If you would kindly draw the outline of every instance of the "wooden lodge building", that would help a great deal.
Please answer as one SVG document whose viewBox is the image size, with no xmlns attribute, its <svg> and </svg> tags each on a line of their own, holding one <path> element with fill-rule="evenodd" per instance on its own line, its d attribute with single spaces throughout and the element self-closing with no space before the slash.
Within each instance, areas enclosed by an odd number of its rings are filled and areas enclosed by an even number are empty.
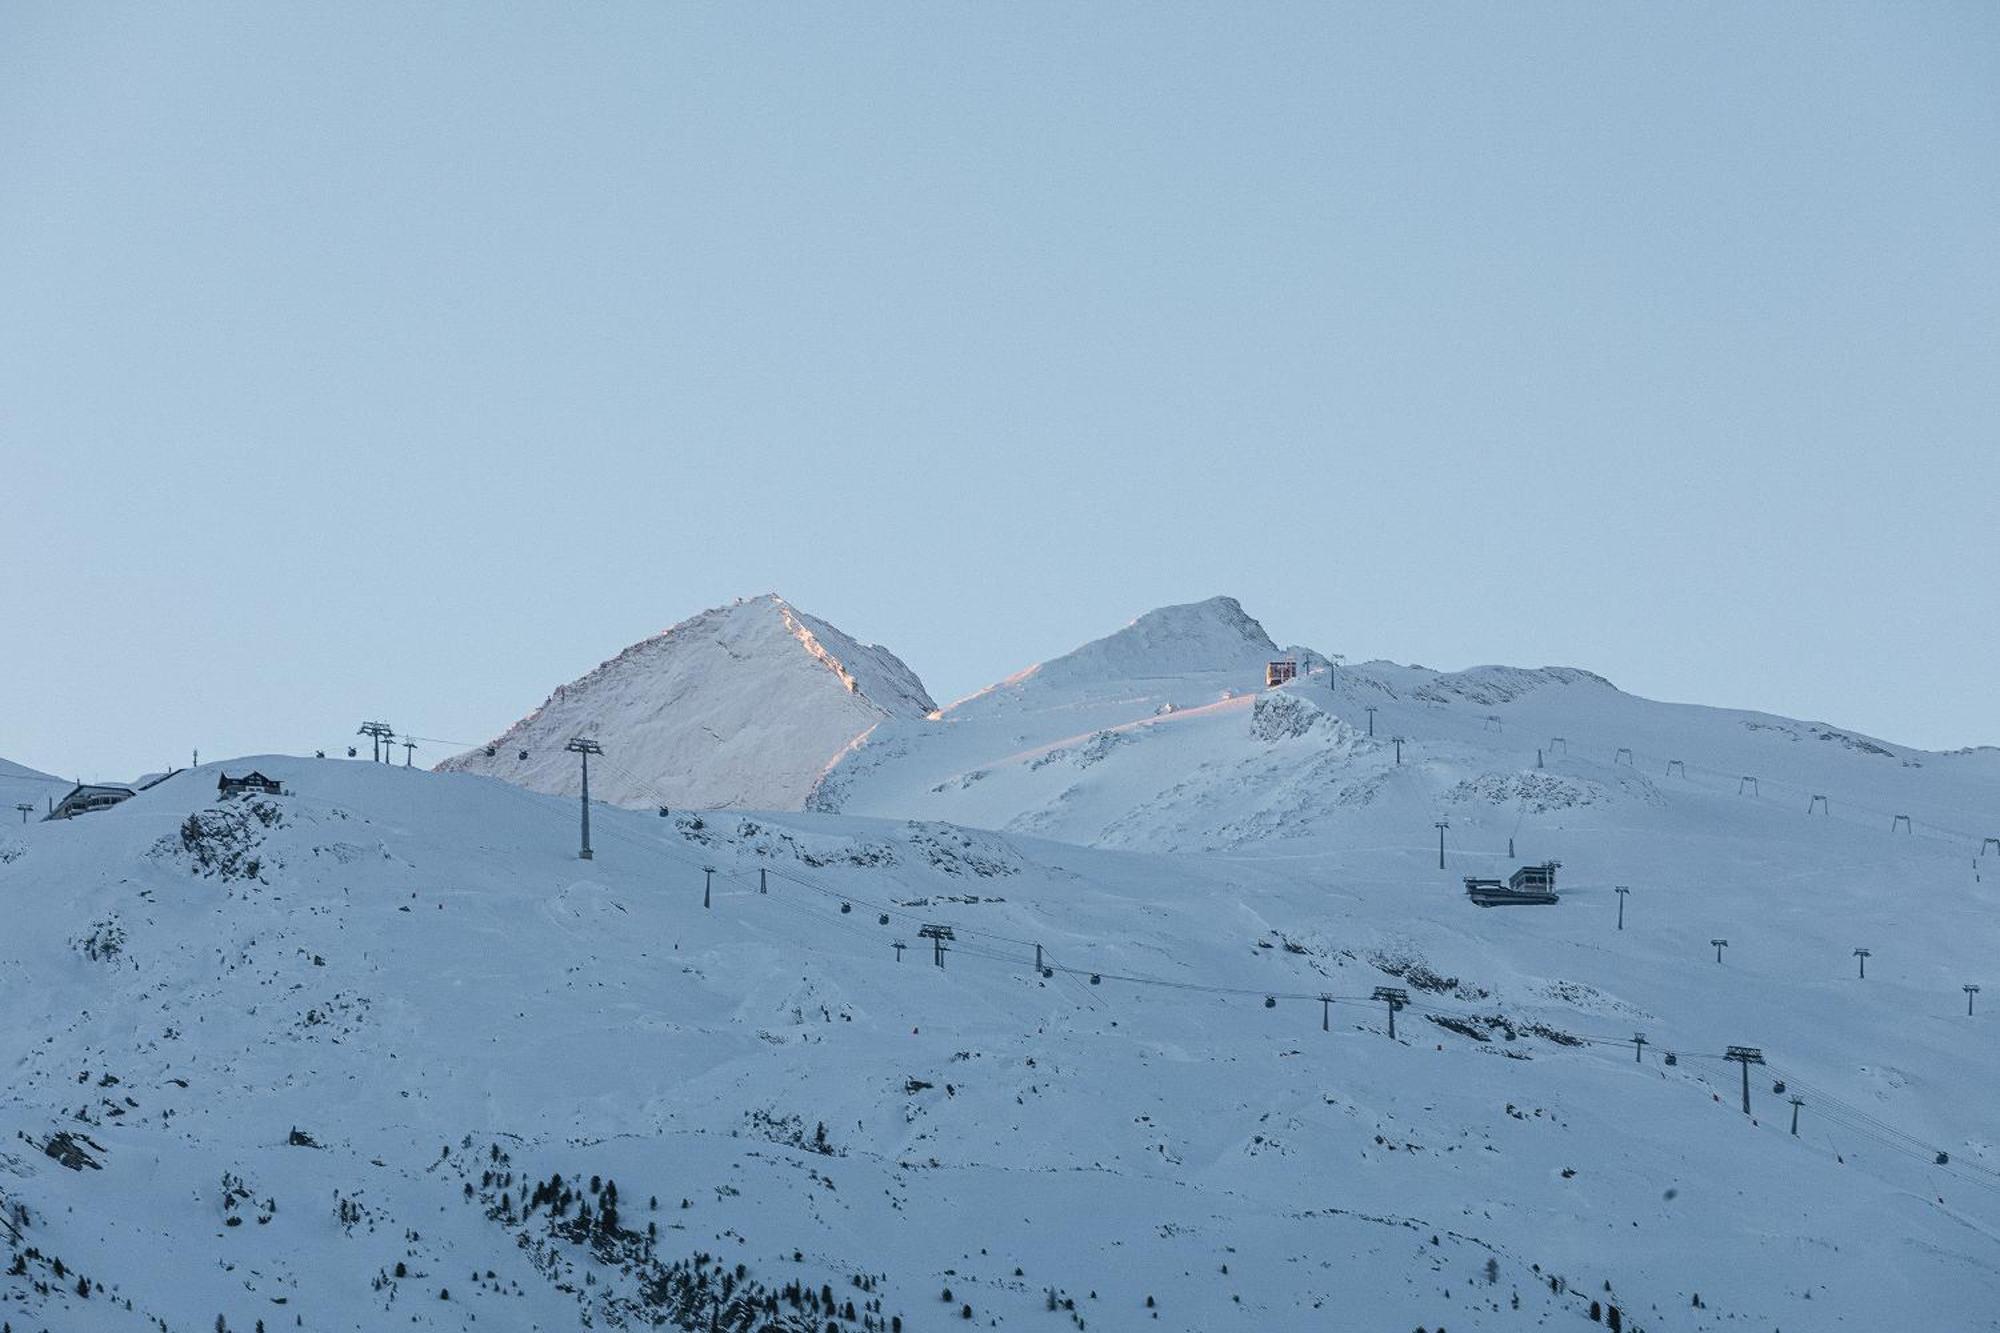
<svg viewBox="0 0 2000 1333">
<path fill-rule="evenodd" d="M 282 788 L 279 782 L 254 770 L 247 774 L 233 778 L 224 773 L 219 777 L 218 786 L 219 797 L 224 798 L 247 794 L 256 795 L 282 795 Z"/>
</svg>

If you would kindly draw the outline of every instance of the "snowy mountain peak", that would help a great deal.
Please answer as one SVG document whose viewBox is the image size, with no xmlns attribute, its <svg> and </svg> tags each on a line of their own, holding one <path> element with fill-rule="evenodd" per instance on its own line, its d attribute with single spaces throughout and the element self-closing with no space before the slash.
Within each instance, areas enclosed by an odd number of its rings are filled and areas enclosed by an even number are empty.
<svg viewBox="0 0 2000 1333">
<path fill-rule="evenodd" d="M 1235 598 L 1220 595 L 1199 602 L 1162 607 L 1142 615 L 1117 633 L 1084 646 L 1068 656 L 1131 674 L 1173 674 L 1260 666 L 1279 651 L 1260 623 L 1246 613 Z"/>
<path fill-rule="evenodd" d="M 771 593 L 701 613 L 628 648 L 574 682 L 559 687 L 541 706 L 487 746 L 444 761 L 439 770 L 485 773 L 541 791 L 569 794 L 580 787 L 580 767 L 563 747 L 573 735 L 591 734 L 606 748 L 599 772 L 593 773 L 592 794 L 620 804 L 777 809 L 797 808 L 823 768 L 853 739 L 887 717 L 922 718 L 936 708 L 920 681 L 891 651 L 861 642 Z"/>
<path fill-rule="evenodd" d="M 872 701 L 894 716 L 926 716 L 937 708 L 917 676 L 892 653 L 878 645 L 862 645 L 833 626 L 794 607 L 775 594 L 767 594 L 745 605 L 768 604 L 807 653 L 835 674 L 849 692 Z"/>
<path fill-rule="evenodd" d="M 1165 606 L 1145 613 L 1115 633 L 1087 643 L 1063 655 L 1024 670 L 953 708 L 1030 684 L 1037 688 L 1083 685 L 1098 681 L 1126 681 L 1225 673 L 1260 673 L 1263 665 L 1280 651 L 1261 625 L 1231 596 L 1216 596 L 1198 602 Z"/>
</svg>

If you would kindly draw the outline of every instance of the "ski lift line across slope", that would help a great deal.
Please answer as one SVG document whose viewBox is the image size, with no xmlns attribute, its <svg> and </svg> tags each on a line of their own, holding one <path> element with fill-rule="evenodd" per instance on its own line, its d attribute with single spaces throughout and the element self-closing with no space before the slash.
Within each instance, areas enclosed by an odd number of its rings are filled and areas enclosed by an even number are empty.
<svg viewBox="0 0 2000 1333">
<path fill-rule="evenodd" d="M 1703 776 L 1724 784 L 1739 781 L 1740 775 L 1681 760 L 1669 760 L 1650 751 L 1636 751 L 1637 757 L 1644 758 L 1652 765 L 1671 764 L 1680 768 L 1684 777 Z M 1832 816 L 1847 824 L 1864 828 L 1870 826 L 1850 817 L 1850 812 L 1857 812 L 1881 821 L 1906 814 L 1881 809 L 1834 793 L 1832 802 L 1840 807 L 1840 813 Z M 1916 834 L 1933 841 L 1964 840 L 1984 845 L 1985 840 L 1979 835 L 1930 819 L 1912 819 L 1911 823 L 1922 831 Z M 1766 778 L 1774 787 L 1811 797 L 1825 794 L 1782 778 Z M 1516 831 L 1518 835 L 1520 822 L 1517 818 Z"/>
<path fill-rule="evenodd" d="M 1838 1108 L 1846 1116 L 1886 1138 L 1895 1140 L 1911 1151 L 1934 1153 L 1937 1149 L 1920 1138 L 1898 1127 L 1881 1120 L 1868 1112 L 1807 1081 L 1773 1068 L 1773 1074 L 1789 1086 L 1811 1094 L 1818 1102 Z M 2000 1172 L 1975 1162 L 1961 1164 L 1991 1178 L 2000 1185 Z"/>
<path fill-rule="evenodd" d="M 1883 810 L 1837 793 L 1821 793 L 1783 778 L 1767 778 L 1775 787 L 1810 796 L 1825 794 L 1835 798 L 1842 811 L 1833 817 L 1858 827 L 1867 827 L 1846 815 L 1850 811 L 1873 817 L 1877 822 L 1904 815 L 1909 812 Z M 1645 758 L 1650 766 L 1677 764 L 1686 775 L 1699 774 L 1725 784 L 1739 779 L 1740 775 L 1630 747 L 1621 747 L 1638 758 Z M 1910 817 L 1913 834 L 1919 827 L 1926 831 L 1915 834 L 1936 841 L 1960 839 L 1979 844 L 1981 856 L 1986 842 L 1981 836 L 1931 819 L 1920 820 Z M 671 806 L 658 786 L 640 777 L 607 756 L 600 756 L 600 762 L 616 772 L 657 804 Z M 431 737 L 409 736 L 419 742 L 458 746 L 465 749 L 481 748 L 480 744 Z M 1519 806 L 1513 832 L 1517 837 L 1528 813 L 1524 802 Z M 711 805 L 703 810 L 728 808 Z"/>
<path fill-rule="evenodd" d="M 1090 977 L 1188 992 L 1240 998 L 1266 996 L 1296 1001 L 1319 1002 L 1324 991 L 1294 992 L 1170 978 L 1069 965 L 1059 960 L 1043 945 L 1044 965 L 1059 976 Z M 827 888 L 785 868 L 761 867 L 773 878 L 804 888 L 831 900 L 854 903 L 906 921 L 921 922 L 927 918 L 894 904 L 881 904 L 862 896 Z M 1036 947 L 1034 942 L 968 926 L 954 926 L 962 937 L 957 952 L 1032 969 L 1032 959 L 967 946 L 964 940 L 981 938 L 1028 948 Z M 604 827 L 624 839 L 660 853 L 693 869 L 708 871 L 708 864 L 662 840 L 638 835 L 611 824 Z M 1475 1021 L 1479 1014 L 1410 1005 L 1415 1010 Z M 746 872 L 714 868 L 714 874 L 726 882 L 751 884 Z M 1377 1003 L 1371 995 L 1334 995 L 1331 1002 L 1370 1005 Z M 1622 1038 L 1590 1038 L 1614 1045 L 1630 1044 Z M 1095 1004 L 1095 997 L 1085 991 L 1082 996 Z"/>
<path fill-rule="evenodd" d="M 1325 992 L 1275 991 L 1265 987 L 1246 987 L 1073 966 L 1061 962 L 1044 946 L 1045 963 L 1059 975 L 1097 978 L 1188 992 L 1240 998 L 1266 996 L 1295 1001 L 1318 1002 Z M 925 917 L 895 905 L 878 903 L 861 896 L 824 887 L 787 868 L 764 867 L 771 876 L 831 899 L 856 903 L 907 921 L 920 922 Z M 616 830 L 630 840 L 652 848 L 693 867 L 707 869 L 706 865 L 664 842 Z M 1478 1012 L 1407 1003 L 1405 1007 L 1423 1014 L 1476 1022 L 1485 1017 Z M 957 927 L 963 938 L 985 938 L 1032 949 L 1034 942 L 966 926 Z M 1573 1038 L 1589 1044 L 1623 1048 L 1631 1045 L 1629 1037 L 1569 1033 Z M 961 941 L 959 952 L 1031 968 L 1031 959 L 966 948 Z M 1723 1059 L 1702 1051 L 1655 1046 L 1662 1053 L 1688 1059 Z M 1338 995 L 1331 998 L 1333 1003 L 1372 1005 L 1379 1002 L 1369 995 Z M 716 875 L 748 884 L 747 875 L 717 868 Z"/>
<path fill-rule="evenodd" d="M 1878 821 L 1907 813 L 1884 810 L 1835 792 L 1823 792 L 1782 778 L 1764 778 L 1777 788 L 1810 798 L 1821 795 L 1829 796 L 1828 807 L 1838 806 L 1840 811 L 1830 817 L 1858 827 L 1869 827 L 1846 815 L 1850 811 L 1874 817 Z M 1681 760 L 1673 760 L 1649 751 L 1636 751 L 1637 756 L 1646 759 L 1650 765 L 1664 766 L 1670 762 L 1678 765 L 1685 775 L 1701 775 L 1725 784 L 1739 781 L 1740 775 Z M 1934 831 L 1919 835 L 1936 840 L 1963 839 L 1984 845 L 1980 836 L 1931 819 L 1911 819 L 1913 824 Z"/>
<path fill-rule="evenodd" d="M 1075 977 L 1095 976 L 1105 980 L 1235 998 L 1266 996 L 1299 1002 L 1319 1002 L 1326 991 L 1277 991 L 1264 987 L 1247 987 L 1072 966 L 1062 962 L 1044 945 L 1045 966 L 1059 975 Z M 784 868 L 762 867 L 773 876 L 831 899 L 856 903 L 907 921 L 920 922 L 927 918 L 896 905 L 877 903 L 863 897 L 826 888 Z M 962 937 L 958 952 L 1027 968 L 1033 967 L 1030 959 L 966 946 L 964 938 L 985 938 L 1032 948 L 1035 943 L 967 926 L 958 926 Z M 696 869 L 709 870 L 707 864 L 661 840 L 637 836 L 612 824 L 606 828 L 629 840 Z M 1421 1014 L 1477 1022 L 1486 1017 L 1473 1010 L 1460 1010 L 1406 1002 L 1405 1007 Z M 1580 1042 L 1594 1046 L 1629 1047 L 1630 1037 L 1595 1034 L 1565 1033 Z M 1724 1059 L 1720 1055 L 1656 1045 L 1656 1051 L 1685 1059 Z M 1373 995 L 1331 995 L 1331 1003 L 1375 1005 Z M 713 872 L 727 882 L 750 883 L 746 873 L 718 868 Z M 849 933 L 865 938 L 868 932 L 837 923 Z M 1096 1000 L 1085 990 L 1085 999 Z"/>
<path fill-rule="evenodd" d="M 1780 1075 L 1785 1083 L 1813 1093 L 1815 1104 L 1830 1108 L 1825 1117 L 1840 1126 L 1926 1163 L 1936 1164 L 1940 1149 L 1872 1117 L 1832 1095 L 1794 1078 Z M 1323 1003 L 1348 1003 L 1369 1006 L 1380 1002 L 1371 997 L 1283 992 L 1176 982 L 1142 976 L 1101 973 L 1106 980 L 1122 980 L 1132 984 L 1159 985 L 1186 991 L 1214 993 L 1237 998 L 1263 994 L 1268 1005 L 1278 998 Z M 1970 1183 L 2000 1190 L 2000 1174 L 1978 1164 L 1945 1162 L 1943 1168 Z M 1567 1033 L 1581 1045 L 1625 1049 L 1633 1045 L 1630 1038 Z M 1727 1055 L 1655 1046 L 1656 1052 L 1683 1060 L 1727 1061 Z M 1405 1002 L 1404 1008 L 1417 1013 L 1464 1019 L 1478 1017 L 1464 1012 Z M 1951 1168 L 1959 1164 L 1980 1175 L 1969 1175 Z M 977 956 L 998 957 L 982 951 L 966 951 Z"/>
<path fill-rule="evenodd" d="M 450 739 L 414 735 L 405 733 L 402 739 L 428 744 L 452 746 L 465 750 L 483 749 L 494 742 L 473 743 Z"/>
<path fill-rule="evenodd" d="M 1783 778 L 1765 778 L 1775 787 L 1804 796 L 1832 795 L 1832 803 L 1841 806 L 1841 813 L 1833 816 L 1848 824 L 1864 828 L 1870 826 L 1850 817 L 1849 812 L 1866 815 L 1879 822 L 1910 814 L 1906 811 L 1888 811 L 1837 793 L 1823 793 Z M 1653 766 L 1671 766 L 1680 768 L 1684 777 L 1699 775 L 1727 784 L 1739 781 L 1741 775 L 1627 746 L 1620 748 Z M 1934 841 L 1965 840 L 1978 844 L 1982 850 L 1988 838 L 1933 819 L 1917 819 L 1911 816 L 1910 824 L 1923 831 L 1916 834 Z M 1517 835 L 1526 812 L 1524 807 L 1517 818 L 1515 831 Z M 1568 758 L 1567 747 L 1562 757 Z M 1552 756 L 1548 766 L 1554 766 Z"/>
<path fill-rule="evenodd" d="M 1786 1085 L 1809 1094 L 1804 1104 L 1823 1120 L 1856 1136 L 1867 1139 L 1888 1150 L 1939 1168 L 1966 1183 L 2000 1191 L 2000 1173 L 1979 1163 L 1950 1157 L 1948 1152 L 1878 1120 L 1841 1099 L 1787 1075 L 1781 1078 Z"/>
<path fill-rule="evenodd" d="M 1829 1122 L 1913 1159 L 1940 1166 L 1957 1179 L 2000 1191 L 2000 1175 L 1975 1163 L 1937 1162 L 1940 1149 L 1877 1119 L 1815 1086 L 1788 1075 L 1780 1075 L 1788 1084 L 1809 1092 Z M 1331 995 L 1325 992 L 1291 992 L 1184 981 L 1133 974 L 1097 972 L 1102 979 L 1230 998 L 1264 997 L 1267 1005 L 1279 999 L 1302 1002 L 1353 1004 L 1371 1008 L 1378 1002 L 1373 996 Z M 1033 968 L 1032 960 L 961 942 L 953 952 L 1025 969 Z M 1581 1046 L 1624 1049 L 1631 1045 L 1630 1038 L 1593 1034 L 1567 1033 Z M 1406 1002 L 1403 1007 L 1416 1013 L 1474 1021 L 1482 1017 L 1475 1012 Z M 1686 1061 L 1725 1061 L 1728 1057 L 1707 1051 L 1682 1050 L 1656 1044 L 1655 1051 Z M 869 932 L 814 913 L 817 923 L 872 942 Z M 1058 975 L 1081 976 L 1087 971 L 1044 959 L 1046 969 Z"/>
<path fill-rule="evenodd" d="M 613 761 L 609 765 L 619 774 L 657 799 L 661 794 L 658 788 Z M 845 896 L 812 883 L 784 868 L 767 868 L 782 878 L 788 878 L 801 886 L 829 896 Z M 1922 821 L 1926 827 L 1921 835 L 1932 841 L 1941 841 L 1928 831 L 1935 829 L 1952 836 L 1974 841 L 1976 836 L 1930 821 Z M 1879 819 L 1886 814 L 1862 803 L 1850 801 L 1842 797 L 1843 822 L 1852 823 L 1858 822 L 1845 817 L 1845 811 L 1852 810 L 1865 814 L 1873 814 Z M 1684 773 L 1690 771 L 1727 783 L 1728 775 L 1700 764 L 1690 767 L 1683 760 L 1680 765 Z M 983 933 L 989 938 L 1026 947 L 1033 947 L 1034 942 L 1011 937 L 988 931 Z M 1517 838 L 1525 820 L 1527 812 L 1524 800 L 1518 809 L 1513 833 Z M 868 904 L 879 911 L 886 910 L 895 915 L 902 915 L 895 910 L 880 904 Z M 1648 751 L 1644 753 L 1648 761 L 1654 763 L 1662 762 L 1660 757 Z M 1774 786 L 1788 788 L 1794 785 L 1782 779 L 1773 779 Z M 1982 841 L 1979 854 L 1983 854 L 1984 845 Z M 1917 821 L 1908 821 L 1914 829 Z M 668 803 L 659 801 L 663 808 Z M 867 902 L 858 898 L 853 901 Z"/>
<path fill-rule="evenodd" d="M 746 872 L 717 867 L 658 837 L 633 833 L 611 821 L 600 826 L 600 836 L 607 833 L 638 847 L 656 852 L 700 872 L 712 871 L 720 879 L 749 886 L 751 882 Z M 928 918 L 894 903 L 880 903 L 864 896 L 827 888 L 786 867 L 759 867 L 771 877 L 808 890 L 831 900 L 855 903 L 887 915 L 921 923 Z M 1130 974 L 1113 974 L 1097 969 L 1070 967 L 1059 962 L 1047 946 L 1043 946 L 1046 963 L 1059 973 L 1075 976 L 1098 975 L 1134 983 L 1235 995 L 1264 995 L 1272 992 L 1257 988 L 1235 988 Z M 982 938 L 1031 949 L 1038 943 L 974 927 L 954 925 L 962 939 Z M 995 953 L 990 956 L 1030 967 L 1032 962 Z M 1288 997 L 1317 999 L 1317 992 Z M 1346 1000 L 1366 1001 L 1368 997 L 1343 997 Z M 532 794 L 510 787 L 532 800 Z M 1086 991 L 1085 998 L 1095 1001 Z"/>
<path fill-rule="evenodd" d="M 848 891 L 829 888 L 814 882 L 788 867 L 780 866 L 761 866 L 770 876 L 790 882 L 826 897 L 854 903 L 882 912 L 915 920 L 919 919 L 917 915 L 897 905 L 880 903 Z M 966 933 L 1030 948 L 1038 942 L 1010 936 L 989 930 L 964 927 Z M 633 781 L 646 785 L 634 776 Z M 717 869 L 718 874 L 728 873 Z M 661 842 L 661 846 L 672 846 Z"/>
<path fill-rule="evenodd" d="M 897 905 L 881 903 L 860 895 L 826 888 L 782 867 L 760 867 L 770 876 L 816 893 L 830 900 L 861 905 L 882 915 L 917 923 L 924 922 L 924 917 Z M 634 834 L 612 823 L 602 826 L 622 839 L 658 852 L 691 867 L 709 871 L 710 866 L 662 839 Z M 1036 943 L 970 927 L 961 927 L 962 934 L 1033 948 Z M 751 882 L 746 872 L 715 867 L 712 872 L 726 882 L 736 882 L 745 886 L 746 893 L 731 896 L 763 896 L 746 892 Z M 1102 1002 L 1077 983 L 1071 982 L 1077 991 L 1075 998 L 1095 1009 L 1102 1007 Z M 850 933 L 867 938 L 867 931 L 838 923 Z M 1044 954 L 1053 962 L 1053 954 L 1044 946 Z M 643 780 L 632 779 L 644 786 Z"/>
<path fill-rule="evenodd" d="M 1790 1076 L 1782 1076 L 1787 1084 L 1811 1093 L 1829 1121 L 1904 1155 L 1932 1162 L 1956 1178 L 2000 1191 L 2000 1173 L 1974 1163 L 1937 1161 L 1946 1152 L 1880 1120 L 1812 1084 Z M 1379 1003 L 1373 996 L 1331 995 L 1322 991 L 1292 992 L 1079 968 L 1055 961 L 1044 947 L 1045 967 L 1056 975 L 1077 978 L 1086 976 L 1189 993 L 1212 994 L 1227 998 L 1260 997 L 1310 1003 L 1336 1003 L 1369 1006 Z M 921 919 L 904 909 L 873 904 L 859 897 L 826 889 L 797 874 L 777 869 L 778 878 L 830 898 L 859 903 L 912 920 Z M 657 838 L 642 838 L 612 824 L 607 831 L 678 861 L 705 870 L 710 869 Z M 1030 969 L 1032 960 L 961 943 L 954 952 Z M 1477 1022 L 1484 1017 L 1476 1012 L 1407 1002 L 1402 1007 L 1420 1014 Z M 1568 1033 L 1581 1047 L 1625 1049 L 1632 1044 L 1629 1037 Z M 1654 1045 L 1655 1051 L 1678 1060 L 1721 1061 L 1727 1057 L 1704 1051 Z M 814 912 L 815 923 L 873 943 L 875 938 L 865 930 Z M 965 934 L 1034 947 L 1031 943 L 965 927 Z M 748 876 L 716 868 L 714 873 L 749 886 Z M 1085 990 L 1082 997 L 1095 1005 L 1096 999 Z M 747 893 L 731 897 L 765 896 Z M 781 899 L 777 905 L 792 907 Z"/>
<path fill-rule="evenodd" d="M 1838 1108 L 1838 1115 L 1830 1114 L 1826 1118 L 1915 1158 L 1934 1163 L 1939 1149 L 1861 1112 L 1829 1094 L 1793 1078 L 1787 1083 L 1813 1092 L 1816 1102 Z M 1371 996 L 1281 992 L 1180 982 L 1143 976 L 1100 973 L 1104 979 L 1240 998 L 1262 994 L 1268 1006 L 1281 999 L 1315 1002 L 1356 1004 L 1369 1007 L 1378 1002 Z M 1618 1048 L 1621 1052 L 1632 1045 L 1631 1038 L 1567 1033 L 1582 1046 Z M 1656 1051 L 1680 1060 L 1725 1062 L 1728 1056 L 1704 1051 L 1681 1051 L 1658 1045 Z M 1967 1162 L 1966 1168 L 1982 1173 L 1979 1177 L 1953 1172 L 1967 1182 L 2000 1189 L 2000 1174 Z M 1464 1012 L 1405 1002 L 1404 1007 L 1417 1013 L 1464 1019 L 1478 1016 Z M 1029 962 L 979 949 L 961 949 L 966 954 L 1026 966 Z"/>
</svg>

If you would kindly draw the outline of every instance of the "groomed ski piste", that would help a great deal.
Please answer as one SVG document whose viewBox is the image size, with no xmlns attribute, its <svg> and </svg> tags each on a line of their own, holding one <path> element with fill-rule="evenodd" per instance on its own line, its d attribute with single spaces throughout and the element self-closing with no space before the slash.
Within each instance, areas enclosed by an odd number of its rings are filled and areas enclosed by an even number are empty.
<svg viewBox="0 0 2000 1333">
<path fill-rule="evenodd" d="M 1633 699 L 1586 672 L 1349 667 L 1303 653 L 1300 680 L 1262 689 L 1260 632 L 1221 654 L 1091 652 L 1083 670 L 1035 670 L 928 719 L 886 720 L 828 764 L 808 812 L 658 811 L 593 804 L 590 861 L 578 859 L 579 802 L 474 775 L 268 755 L 202 765 L 101 814 L 0 832 L 8 1136 L 0 1155 L 11 1329 L 727 1328 L 1778 1329 L 1991 1328 L 2000 1317 L 2000 1185 L 1991 973 L 2000 776 L 1994 753 L 1926 754 L 1819 724 Z M 1557 906 L 1479 909 L 1460 881 L 1543 859 L 1562 862 Z M 217 775 L 256 768 L 282 782 L 283 796 L 218 799 Z"/>
</svg>

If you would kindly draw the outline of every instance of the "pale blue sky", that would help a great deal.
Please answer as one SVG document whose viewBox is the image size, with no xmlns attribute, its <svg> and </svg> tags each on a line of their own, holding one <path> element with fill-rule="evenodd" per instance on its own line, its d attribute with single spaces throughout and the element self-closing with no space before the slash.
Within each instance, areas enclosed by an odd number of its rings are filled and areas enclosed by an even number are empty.
<svg viewBox="0 0 2000 1333">
<path fill-rule="evenodd" d="M 0 755 L 67 774 L 114 775 L 206 755 L 340 744 L 364 716 L 433 736 L 482 740 L 624 644 L 710 605 L 769 590 L 903 655 L 943 700 L 1170 602 L 1232 592 L 1282 641 L 1448 667 L 1488 661 L 1585 665 L 1640 693 L 1818 717 L 1930 747 L 2000 742 L 1993 656 L 2000 630 L 2000 6 L 1968 4 L 1488 5 L 10 5 L 0 19 Z"/>
</svg>

